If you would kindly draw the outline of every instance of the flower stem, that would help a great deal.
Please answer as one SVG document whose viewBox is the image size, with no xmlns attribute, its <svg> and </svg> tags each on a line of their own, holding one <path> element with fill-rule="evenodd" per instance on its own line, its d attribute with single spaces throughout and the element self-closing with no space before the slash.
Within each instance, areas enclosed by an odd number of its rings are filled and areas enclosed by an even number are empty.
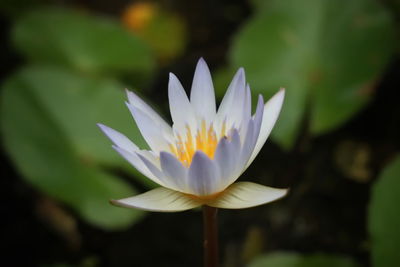
<svg viewBox="0 0 400 267">
<path fill-rule="evenodd" d="M 203 243 L 204 249 L 204 267 L 218 267 L 218 242 L 217 219 L 217 208 L 212 207 L 204 205 L 203 209 L 204 245 Z"/>
</svg>

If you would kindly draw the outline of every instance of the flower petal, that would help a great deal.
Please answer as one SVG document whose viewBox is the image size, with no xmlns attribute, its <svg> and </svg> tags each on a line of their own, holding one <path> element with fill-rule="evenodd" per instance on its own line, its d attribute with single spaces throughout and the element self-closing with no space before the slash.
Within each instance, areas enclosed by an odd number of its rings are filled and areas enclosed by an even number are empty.
<svg viewBox="0 0 400 267">
<path fill-rule="evenodd" d="M 253 151 L 248 162 L 247 163 L 246 167 L 250 165 L 261 149 L 268 137 L 272 129 L 273 128 L 278 117 L 282 106 L 285 94 L 285 89 L 281 88 L 279 92 L 274 95 L 264 106 L 264 114 L 261 125 L 260 132 Z"/>
<path fill-rule="evenodd" d="M 240 138 L 237 130 L 235 129 L 231 132 L 230 138 L 222 138 L 219 142 L 215 154 L 214 158 L 214 162 L 218 165 L 220 171 L 221 179 L 221 190 L 225 189 L 228 186 L 235 180 L 237 179 L 240 174 L 240 170 L 242 166 L 239 165 L 240 153 Z"/>
<path fill-rule="evenodd" d="M 248 119 L 251 117 L 251 102 L 252 104 L 251 96 L 251 92 L 250 87 L 247 83 L 246 88 L 246 90 L 244 106 L 243 111 L 243 119 L 247 120 Z"/>
<path fill-rule="evenodd" d="M 252 154 L 253 151 L 260 132 L 261 125 L 263 116 L 264 116 L 263 111 L 263 107 L 264 105 L 262 96 L 260 95 L 259 97 L 257 106 L 255 114 L 252 119 L 248 122 L 247 127 L 246 133 L 242 148 L 241 155 L 240 164 L 242 167 L 242 172 L 244 172 L 248 166 L 247 162 Z"/>
<path fill-rule="evenodd" d="M 189 197 L 182 193 L 176 191 L 161 187 L 160 187 L 144 193 L 133 197 L 131 197 L 118 200 L 111 200 L 112 204 L 119 206 L 131 208 L 136 208 L 149 211 L 166 212 L 171 212 L 182 211 L 198 207 L 201 203 Z"/>
<path fill-rule="evenodd" d="M 167 133 L 171 134 L 171 128 L 169 124 L 152 108 L 147 104 L 139 97 L 134 93 L 132 91 L 126 90 L 126 91 L 128 98 L 130 104 L 138 109 L 139 109 L 146 114 L 157 124 Z"/>
<path fill-rule="evenodd" d="M 125 150 L 132 153 L 139 150 L 139 148 L 130 140 L 124 135 L 113 129 L 109 127 L 99 123 L 97 125 L 112 142 L 117 146 L 124 149 Z"/>
<path fill-rule="evenodd" d="M 287 194 L 288 190 L 286 189 L 279 189 L 265 186 L 254 183 L 248 182 L 237 182 L 228 187 L 220 196 L 211 202 L 206 204 L 213 207 L 231 209 L 236 209 L 247 208 L 256 206 L 268 203 L 283 197 Z"/>
<path fill-rule="evenodd" d="M 199 121 L 205 119 L 207 123 L 211 122 L 214 118 L 216 113 L 216 109 L 215 96 L 211 75 L 208 67 L 206 63 L 201 57 L 197 64 L 193 80 L 190 97 L 190 101 L 196 113 L 197 117 Z"/>
<path fill-rule="evenodd" d="M 124 158 L 131 164 L 140 172 L 151 180 L 158 184 L 163 185 L 164 185 L 164 183 L 150 171 L 136 153 L 131 153 L 128 151 L 122 148 L 115 145 L 112 147 Z"/>
<path fill-rule="evenodd" d="M 243 109 L 245 97 L 245 74 L 243 68 L 239 68 L 231 82 L 223 99 L 218 109 L 217 118 L 217 123 L 221 124 L 226 121 L 227 125 L 227 128 L 231 128 L 234 124 L 237 129 L 243 117 Z"/>
<path fill-rule="evenodd" d="M 219 170 L 215 163 L 204 153 L 201 151 L 197 151 L 194 155 L 191 164 L 189 168 L 188 177 L 188 183 L 189 187 L 194 194 L 199 196 L 203 196 L 210 195 L 214 193 L 218 192 L 223 189 L 220 187 L 220 175 Z"/>
<path fill-rule="evenodd" d="M 196 129 L 196 119 L 195 114 L 184 89 L 178 79 L 174 74 L 170 73 L 168 89 L 169 105 L 172 119 L 174 124 L 174 128 L 182 135 L 183 135 L 182 131 L 185 131 L 186 124 L 192 129 Z"/>
<path fill-rule="evenodd" d="M 242 149 L 240 152 L 240 157 L 239 164 L 241 167 L 243 172 L 245 171 L 244 167 L 252 152 L 254 148 L 254 145 L 256 140 L 254 132 L 255 131 L 254 120 L 249 120 L 248 124 L 245 137 L 243 142 Z"/>
<path fill-rule="evenodd" d="M 157 163 L 141 154 L 137 153 L 137 155 L 147 168 L 153 175 L 153 176 L 157 178 L 160 182 L 159 184 L 170 189 L 174 190 L 179 191 L 179 189 L 176 185 L 175 181 L 173 179 L 169 179 L 161 170 L 161 165 L 160 167 Z"/>
<path fill-rule="evenodd" d="M 153 120 L 145 113 L 141 110 L 128 103 L 126 103 L 143 137 L 147 143 L 153 151 L 158 152 L 162 150 L 169 150 L 168 145 L 164 135 L 163 135 L 161 126 L 157 124 L 157 122 Z"/>
<path fill-rule="evenodd" d="M 168 179 L 175 184 L 177 188 L 181 189 L 180 191 L 188 193 L 193 193 L 189 191 L 188 190 L 187 181 L 188 169 L 182 165 L 180 161 L 178 161 L 176 157 L 171 154 L 167 152 L 161 152 L 160 155 L 160 159 L 161 169 Z"/>
</svg>

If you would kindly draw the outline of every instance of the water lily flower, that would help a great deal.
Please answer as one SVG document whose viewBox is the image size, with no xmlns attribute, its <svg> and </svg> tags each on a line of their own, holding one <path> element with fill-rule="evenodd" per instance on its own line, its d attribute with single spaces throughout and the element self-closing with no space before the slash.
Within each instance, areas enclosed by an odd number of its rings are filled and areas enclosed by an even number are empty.
<svg viewBox="0 0 400 267">
<path fill-rule="evenodd" d="M 168 93 L 170 110 L 173 123 L 172 127 L 167 123 L 148 105 L 133 92 L 127 92 L 129 100 L 126 104 L 130 111 L 150 150 L 140 149 L 124 135 L 100 123 L 99 128 L 112 140 L 114 149 L 144 175 L 161 186 L 157 188 L 135 196 L 111 201 L 116 205 L 152 211 L 171 212 L 187 210 L 203 205 L 219 208 L 235 209 L 252 207 L 270 202 L 282 197 L 287 193 L 286 189 L 273 188 L 250 182 L 235 182 L 256 157 L 270 133 L 280 112 L 285 93 L 284 89 L 279 90 L 269 101 L 264 104 L 263 97 L 259 95 L 254 116 L 251 112 L 251 99 L 250 86 L 246 84 L 244 71 L 241 67 L 235 75 L 218 109 L 216 107 L 214 90 L 210 72 L 204 60 L 200 59 L 196 68 L 189 99 L 177 77 L 171 73 L 169 77 Z"/>
</svg>

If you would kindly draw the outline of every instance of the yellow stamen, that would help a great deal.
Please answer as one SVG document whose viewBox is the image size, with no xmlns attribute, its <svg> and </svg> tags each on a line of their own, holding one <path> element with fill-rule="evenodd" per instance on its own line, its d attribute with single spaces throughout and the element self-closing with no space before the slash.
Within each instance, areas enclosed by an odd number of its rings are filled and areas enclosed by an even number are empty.
<svg viewBox="0 0 400 267">
<path fill-rule="evenodd" d="M 186 126 L 186 139 L 187 140 L 183 141 L 181 136 L 177 135 L 175 144 L 169 144 L 170 150 L 178 159 L 184 166 L 189 167 L 192 161 L 195 152 L 199 150 L 203 152 L 209 157 L 213 160 L 218 143 L 217 136 L 212 123 L 207 130 L 207 125 L 204 119 L 201 123 L 200 129 L 197 130 L 196 134 L 193 139 L 191 130 L 189 126 Z M 222 126 L 221 132 L 225 134 L 225 122 Z"/>
</svg>

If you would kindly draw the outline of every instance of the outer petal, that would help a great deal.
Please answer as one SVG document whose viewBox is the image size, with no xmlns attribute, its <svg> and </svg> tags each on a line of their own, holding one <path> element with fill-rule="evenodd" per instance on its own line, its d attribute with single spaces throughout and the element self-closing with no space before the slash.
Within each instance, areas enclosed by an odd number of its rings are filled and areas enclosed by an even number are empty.
<svg viewBox="0 0 400 267">
<path fill-rule="evenodd" d="M 214 162 L 218 165 L 220 171 L 221 177 L 221 190 L 225 189 L 229 185 L 235 180 L 237 179 L 240 174 L 241 166 L 239 165 L 240 153 L 240 138 L 238 133 L 235 128 L 229 138 L 222 138 L 219 142 L 215 154 L 214 158 Z"/>
<path fill-rule="evenodd" d="M 210 122 L 214 119 L 216 112 L 216 107 L 214 90 L 210 72 L 206 63 L 201 57 L 197 64 L 194 76 L 191 90 L 190 101 L 194 109 L 199 120 L 205 119 L 207 123 Z"/>
<path fill-rule="evenodd" d="M 264 114 L 261 125 L 260 133 L 256 142 L 255 147 L 246 166 L 246 167 L 250 165 L 261 149 L 268 137 L 272 129 L 273 128 L 278 117 L 282 106 L 286 90 L 282 89 L 277 93 L 265 104 L 264 109 Z"/>
<path fill-rule="evenodd" d="M 245 92 L 245 76 L 243 68 L 240 68 L 236 73 L 230 84 L 224 97 L 218 109 L 217 118 L 217 123 L 222 124 L 225 120 L 227 124 L 227 128 L 231 128 L 233 124 L 237 127 L 239 127 L 245 111 L 244 107 L 246 99 Z"/>
<path fill-rule="evenodd" d="M 171 134 L 171 128 L 169 124 L 155 111 L 139 97 L 134 93 L 130 91 L 126 90 L 128 98 L 130 104 L 137 108 L 141 110 L 151 118 L 157 124 L 162 128 L 165 133 Z"/>
<path fill-rule="evenodd" d="M 162 132 L 162 129 L 160 125 L 156 124 L 156 121 L 154 121 L 145 113 L 141 110 L 135 107 L 128 103 L 127 105 L 132 114 L 133 117 L 143 137 L 153 151 L 158 152 L 162 150 L 169 150 L 167 142 Z"/>
<path fill-rule="evenodd" d="M 188 183 L 189 187 L 194 194 L 200 196 L 204 196 L 213 194 L 222 190 L 220 183 L 220 173 L 218 168 L 214 162 L 205 154 L 201 151 L 197 151 L 194 155 L 189 169 L 188 178 Z"/>
<path fill-rule="evenodd" d="M 160 159 L 161 169 L 162 171 L 168 179 L 169 181 L 173 182 L 180 191 L 191 193 L 193 192 L 188 191 L 188 180 L 187 182 L 188 169 L 181 164 L 181 162 L 176 159 L 176 157 L 171 154 L 167 152 L 161 152 L 160 155 Z"/>
<path fill-rule="evenodd" d="M 188 99 L 187 95 L 178 79 L 174 74 L 170 73 L 168 89 L 169 105 L 172 119 L 174 124 L 174 128 L 178 128 L 177 129 L 180 134 L 184 128 L 188 125 L 193 129 L 197 128 L 196 127 L 196 119 L 195 114 L 193 108 Z"/>
<path fill-rule="evenodd" d="M 157 178 L 160 182 L 159 184 L 172 190 L 179 191 L 180 188 L 177 186 L 175 180 L 170 179 L 161 171 L 160 167 L 157 163 L 150 159 L 142 155 L 137 153 L 137 155 L 152 174 L 153 176 Z"/>
<path fill-rule="evenodd" d="M 109 127 L 102 124 L 98 123 L 99 128 L 103 131 L 106 136 L 117 146 L 124 149 L 125 150 L 132 153 L 139 150 L 139 148 L 131 141 L 124 135 L 113 129 Z"/>
<path fill-rule="evenodd" d="M 264 113 L 263 106 L 264 106 L 262 97 L 260 94 L 256 110 L 256 112 L 253 118 L 248 122 L 246 134 L 243 144 L 240 163 L 243 167 L 242 172 L 246 169 L 248 165 L 247 163 L 255 147 L 260 131 L 263 115 L 264 117 L 263 111 Z"/>
<path fill-rule="evenodd" d="M 131 153 L 129 152 L 124 149 L 114 145 L 113 148 L 124 158 L 131 164 L 140 172 L 151 180 L 160 185 L 164 186 L 164 182 L 163 182 L 150 171 L 144 163 L 139 157 L 136 153 Z"/>
<path fill-rule="evenodd" d="M 247 83 L 246 88 L 246 92 L 245 97 L 244 108 L 243 119 L 248 120 L 251 116 L 251 92 L 250 87 Z"/>
<path fill-rule="evenodd" d="M 111 200 L 112 204 L 119 206 L 131 208 L 136 208 L 149 211 L 166 212 L 171 212 L 182 211 L 198 207 L 202 204 L 194 199 L 193 199 L 182 193 L 165 188 L 161 187 L 136 196 L 118 200 Z"/>
<path fill-rule="evenodd" d="M 268 203 L 283 197 L 287 194 L 288 190 L 286 189 L 281 189 L 273 188 L 249 182 L 238 182 L 233 184 L 229 187 L 217 198 L 213 201 L 207 203 L 207 205 L 219 208 L 234 209 L 248 208 Z"/>
<path fill-rule="evenodd" d="M 215 154 L 215 158 L 214 160 L 218 166 L 220 170 L 221 176 L 221 184 L 224 184 L 223 188 L 229 184 L 228 182 L 231 178 L 231 176 L 235 174 L 234 173 L 236 166 L 237 158 L 236 153 L 238 152 L 234 150 L 234 146 L 225 138 L 223 138 L 219 143 Z M 226 183 L 222 182 L 224 181 L 228 181 Z"/>
</svg>

